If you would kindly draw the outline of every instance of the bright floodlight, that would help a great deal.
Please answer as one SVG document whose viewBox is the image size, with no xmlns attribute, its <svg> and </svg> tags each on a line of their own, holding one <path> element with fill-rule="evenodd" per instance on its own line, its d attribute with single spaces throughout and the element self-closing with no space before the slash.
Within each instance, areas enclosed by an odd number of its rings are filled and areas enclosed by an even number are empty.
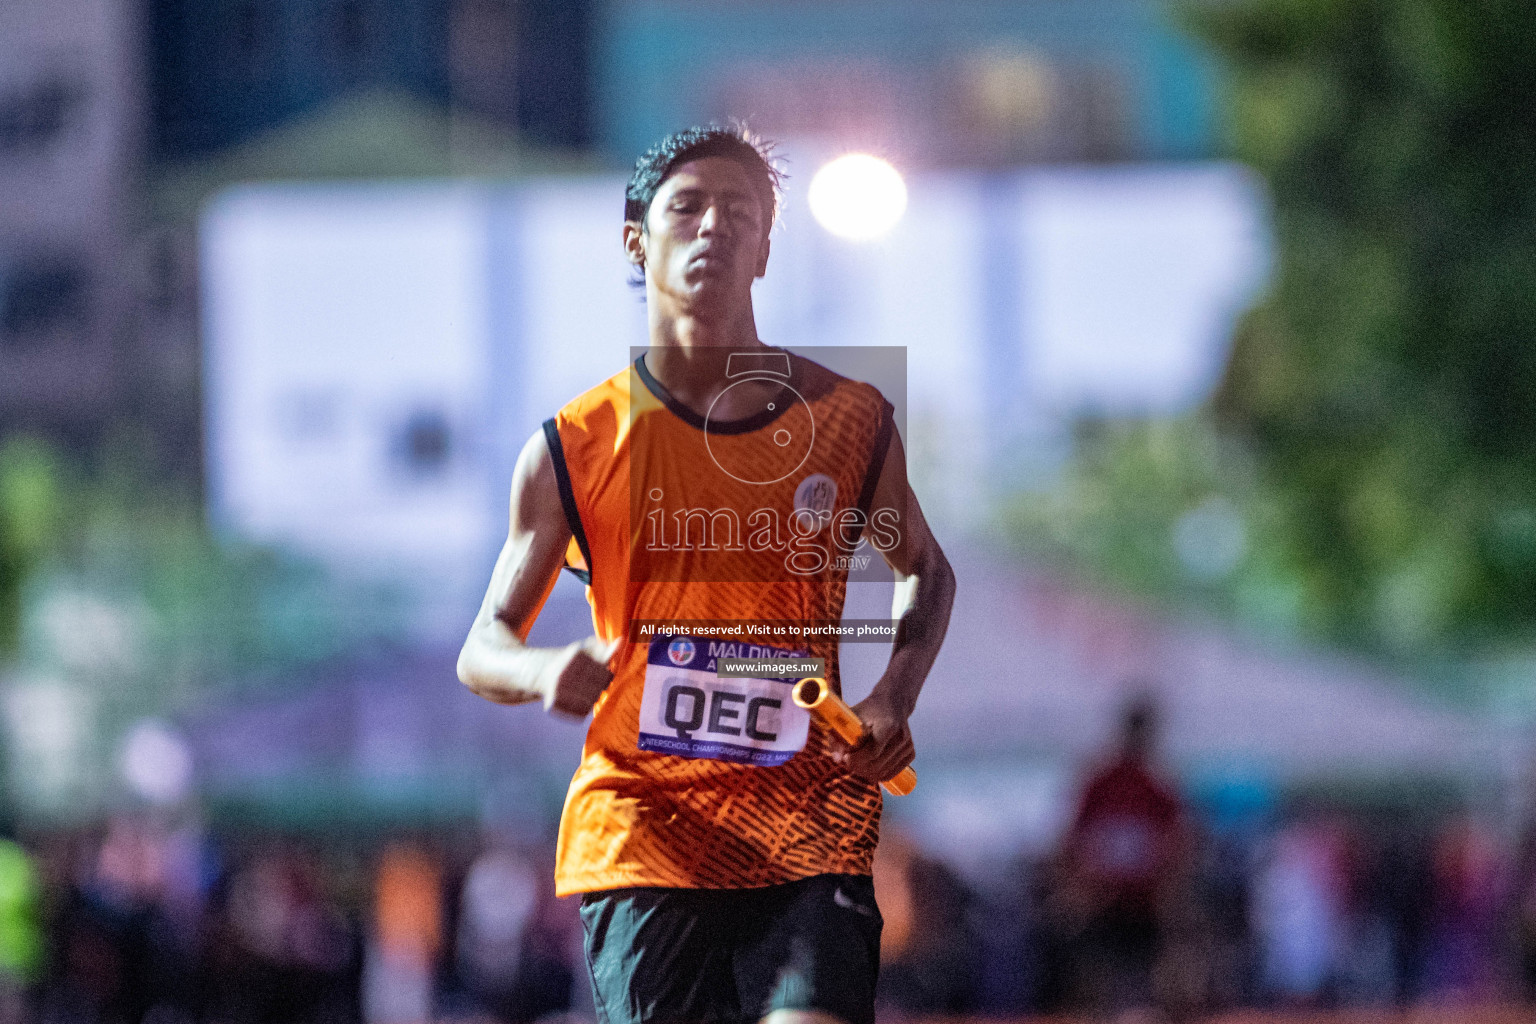
<svg viewBox="0 0 1536 1024">
<path fill-rule="evenodd" d="M 856 241 L 870 240 L 888 232 L 903 215 L 907 201 L 907 189 L 899 172 L 884 160 L 865 154 L 849 154 L 830 161 L 817 171 L 809 186 L 808 203 L 814 218 L 829 232 L 843 238 Z"/>
</svg>

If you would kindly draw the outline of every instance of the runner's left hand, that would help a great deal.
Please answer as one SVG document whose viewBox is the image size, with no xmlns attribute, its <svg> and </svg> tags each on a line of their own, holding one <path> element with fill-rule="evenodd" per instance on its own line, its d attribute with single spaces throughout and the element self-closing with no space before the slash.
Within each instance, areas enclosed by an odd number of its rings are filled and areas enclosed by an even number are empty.
<svg viewBox="0 0 1536 1024">
<path fill-rule="evenodd" d="M 880 782 L 892 778 L 913 761 L 915 750 L 906 715 L 882 697 L 878 688 L 852 709 L 865 726 L 865 739 L 856 747 L 851 749 L 834 734 L 830 738 L 833 759 L 845 766 L 853 774 L 872 782 Z"/>
</svg>

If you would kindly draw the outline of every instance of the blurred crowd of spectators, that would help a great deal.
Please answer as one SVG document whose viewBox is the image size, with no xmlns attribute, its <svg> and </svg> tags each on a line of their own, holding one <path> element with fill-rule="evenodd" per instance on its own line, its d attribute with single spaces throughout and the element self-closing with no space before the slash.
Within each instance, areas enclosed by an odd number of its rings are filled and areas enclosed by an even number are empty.
<svg viewBox="0 0 1536 1024">
<path fill-rule="evenodd" d="M 1118 749 L 1089 775 L 1070 825 L 1052 857 L 1018 864 L 1002 881 L 970 886 L 941 863 L 896 840 L 883 846 L 887 882 L 894 875 L 911 881 L 905 892 L 880 892 L 887 919 L 881 982 L 888 1006 L 909 1015 L 1064 1013 L 1109 1019 L 1191 1019 L 1244 1006 L 1301 1011 L 1422 1004 L 1484 1006 L 1536 999 L 1536 845 L 1516 843 L 1471 812 L 1361 807 L 1317 797 L 1297 799 L 1267 820 L 1224 828 L 1190 805 L 1159 774 L 1153 756 L 1155 708 L 1139 701 L 1126 710 Z"/>
<path fill-rule="evenodd" d="M 1409 816 L 1353 811 L 1318 800 L 1297 803 L 1261 828 L 1215 829 L 1160 776 L 1153 757 L 1154 709 L 1139 704 L 1126 714 L 1120 747 L 1088 776 L 1077 810 L 1056 851 L 984 880 L 963 876 L 890 827 L 877 860 L 876 886 L 886 923 L 880 996 L 884 1019 L 955 1015 L 1011 1017 L 1062 1012 L 1110 1018 L 1141 1010 L 1173 1021 L 1240 1006 L 1301 1008 L 1418 1003 L 1490 1003 L 1529 1000 L 1536 985 L 1536 859 L 1469 815 Z M 554 899 L 549 845 L 452 829 L 351 836 L 222 829 L 140 815 L 120 817 L 92 828 L 33 832 L 0 843 L 0 1024 L 250 1024 L 581 1021 L 593 1019 L 574 900 Z"/>
<path fill-rule="evenodd" d="M 0 1021 L 45 1024 L 302 1024 L 306 1022 L 391 1024 L 438 1020 L 526 1022 L 589 1008 L 575 904 L 552 896 L 552 849 L 448 831 L 386 838 L 316 839 L 261 831 L 217 832 L 124 816 L 96 829 L 46 833 L 0 845 L 0 975 L 4 976 Z"/>
</svg>

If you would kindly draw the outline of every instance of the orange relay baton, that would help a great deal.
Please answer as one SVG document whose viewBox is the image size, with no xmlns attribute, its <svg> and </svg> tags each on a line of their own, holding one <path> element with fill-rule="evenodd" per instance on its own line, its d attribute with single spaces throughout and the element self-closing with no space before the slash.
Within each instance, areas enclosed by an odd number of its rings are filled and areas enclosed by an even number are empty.
<svg viewBox="0 0 1536 1024">
<path fill-rule="evenodd" d="M 865 737 L 864 726 L 846 702 L 832 692 L 825 679 L 818 677 L 802 679 L 793 686 L 792 697 L 795 704 L 812 712 L 851 746 L 857 746 Z M 882 784 L 893 795 L 908 795 L 915 787 L 918 777 L 910 765 Z"/>
</svg>

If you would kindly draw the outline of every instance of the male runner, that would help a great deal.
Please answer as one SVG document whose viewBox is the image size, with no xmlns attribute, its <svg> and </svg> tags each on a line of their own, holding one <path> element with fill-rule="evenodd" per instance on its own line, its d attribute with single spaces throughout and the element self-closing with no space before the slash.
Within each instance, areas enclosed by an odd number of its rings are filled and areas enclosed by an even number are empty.
<svg viewBox="0 0 1536 1024">
<path fill-rule="evenodd" d="M 580 893 L 587 952 L 601 1024 L 747 1024 L 872 1024 L 880 922 L 869 877 L 881 806 L 878 784 L 908 765 L 914 752 L 907 721 L 946 631 L 955 580 L 906 482 L 904 454 L 888 402 L 873 388 L 761 343 L 755 327 L 750 287 L 765 274 L 779 178 L 764 149 L 742 131 L 714 128 L 677 132 L 640 158 L 626 193 L 623 247 L 645 284 L 650 347 L 637 362 L 568 404 L 526 443 L 513 476 L 510 533 L 459 661 L 459 677 L 475 693 L 502 704 L 542 701 L 549 712 L 594 717 L 562 817 L 555 870 L 560 895 Z M 836 637 L 784 637 L 729 648 L 679 634 L 637 635 L 637 623 L 685 620 L 823 623 L 840 619 L 848 573 L 836 556 L 866 536 L 900 575 L 894 614 L 900 621 L 888 669 L 856 710 L 867 739 L 852 750 L 787 699 L 791 678 L 717 679 L 716 654 L 824 658 L 827 678 L 838 688 Z M 596 636 L 561 648 L 532 648 L 523 642 L 563 565 L 587 580 Z"/>
</svg>

